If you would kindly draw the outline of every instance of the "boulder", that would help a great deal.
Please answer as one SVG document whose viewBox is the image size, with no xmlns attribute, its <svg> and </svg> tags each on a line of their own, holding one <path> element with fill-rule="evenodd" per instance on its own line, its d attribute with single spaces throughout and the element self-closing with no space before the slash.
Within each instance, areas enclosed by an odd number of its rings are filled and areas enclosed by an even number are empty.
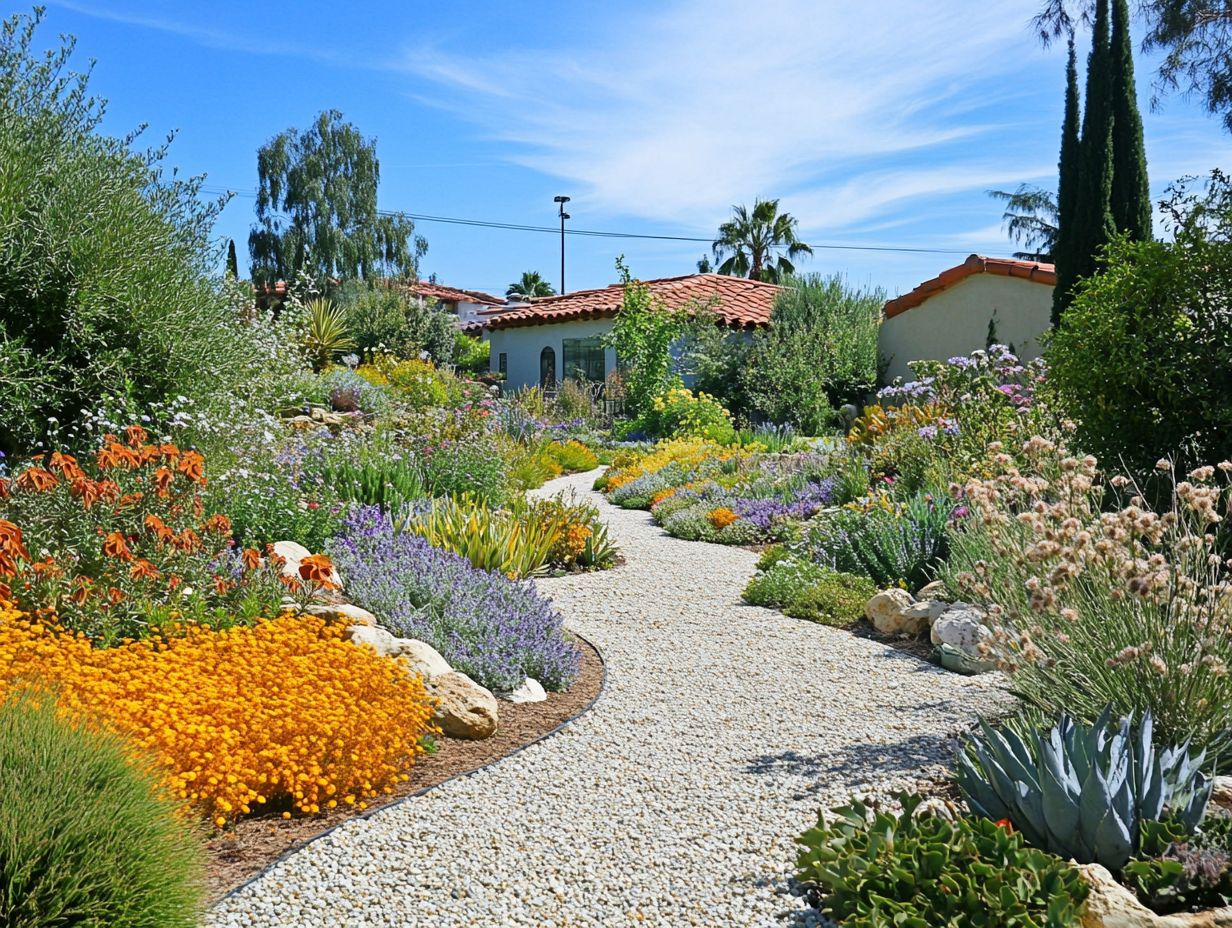
<svg viewBox="0 0 1232 928">
<path fill-rule="evenodd" d="M 1215 776 L 1213 780 L 1211 799 L 1212 803 L 1225 809 L 1232 811 L 1232 777 L 1226 776 Z"/>
<path fill-rule="evenodd" d="M 903 609 L 900 614 L 900 618 L 911 624 L 918 622 L 922 623 L 920 630 L 931 626 L 949 607 L 948 603 L 936 601 L 920 600 Z"/>
<path fill-rule="evenodd" d="M 915 617 L 904 617 L 904 611 L 916 603 L 910 593 L 903 589 L 893 588 L 875 594 L 869 601 L 866 607 L 866 616 L 875 629 L 884 634 L 894 634 L 915 635 L 927 628 L 927 619 Z"/>
<path fill-rule="evenodd" d="M 932 601 L 945 601 L 946 592 L 944 582 L 939 580 L 935 580 L 926 585 L 917 592 L 916 597 L 919 600 Z"/>
<path fill-rule="evenodd" d="M 547 693 L 537 680 L 527 677 L 520 686 L 510 692 L 497 694 L 500 699 L 517 704 L 542 702 L 547 700 Z"/>
<path fill-rule="evenodd" d="M 347 627 L 344 638 L 357 645 L 366 645 L 383 656 L 394 657 L 399 653 L 401 639 L 397 638 L 385 629 L 375 625 L 360 624 Z"/>
<path fill-rule="evenodd" d="M 428 680 L 454 672 L 451 667 L 442 655 L 427 643 L 413 639 L 396 639 L 398 651 L 396 655 L 412 672 L 421 674 Z"/>
<path fill-rule="evenodd" d="M 281 572 L 286 576 L 297 578 L 300 564 L 304 558 L 308 557 L 312 554 L 305 546 L 293 541 L 280 541 L 274 543 L 273 548 L 275 554 L 286 560 Z"/>
<path fill-rule="evenodd" d="M 1140 903 L 1132 892 L 1115 881 L 1108 870 L 1097 864 L 1077 865 L 1083 878 L 1091 887 L 1087 908 L 1081 922 L 1082 928 L 1232 928 L 1232 908 L 1227 907 L 1190 914 L 1157 915 Z"/>
<path fill-rule="evenodd" d="M 430 694 L 439 701 L 433 718 L 447 736 L 458 738 L 476 740 L 488 738 L 496 732 L 498 721 L 498 707 L 496 698 L 490 691 L 480 686 L 463 673 L 453 671 L 430 679 L 428 686 Z"/>
<path fill-rule="evenodd" d="M 991 639 L 992 633 L 984 624 L 984 612 L 977 607 L 961 602 L 957 602 L 950 606 L 933 622 L 930 633 L 931 642 L 936 646 L 947 645 L 961 652 L 968 657 L 977 660 L 986 660 L 979 647 L 982 642 Z"/>
<path fill-rule="evenodd" d="M 369 611 L 350 603 L 323 603 L 309 605 L 305 611 L 310 614 L 322 617 L 328 620 L 344 622 L 351 626 L 374 626 L 378 624 L 375 616 Z"/>
</svg>

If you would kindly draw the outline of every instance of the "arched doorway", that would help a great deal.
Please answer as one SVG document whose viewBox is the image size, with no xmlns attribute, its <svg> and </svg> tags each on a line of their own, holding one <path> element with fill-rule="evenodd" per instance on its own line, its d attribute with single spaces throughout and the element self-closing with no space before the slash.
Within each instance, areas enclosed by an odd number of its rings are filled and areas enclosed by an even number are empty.
<svg viewBox="0 0 1232 928">
<path fill-rule="evenodd" d="M 542 349 L 540 357 L 540 386 L 545 389 L 554 389 L 557 382 L 556 365 L 556 355 L 554 350 L 551 346 L 547 346 Z"/>
</svg>

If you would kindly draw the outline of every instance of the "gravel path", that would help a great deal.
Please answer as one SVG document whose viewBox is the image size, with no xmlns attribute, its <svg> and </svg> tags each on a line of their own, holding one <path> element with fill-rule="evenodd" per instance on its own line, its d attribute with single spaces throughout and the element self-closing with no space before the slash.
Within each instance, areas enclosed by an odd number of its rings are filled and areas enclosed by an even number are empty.
<svg viewBox="0 0 1232 928">
<path fill-rule="evenodd" d="M 954 750 L 946 737 L 1001 699 L 993 678 L 955 676 L 881 644 L 740 603 L 740 592 L 754 569 L 755 555 L 743 550 L 674 539 L 655 527 L 646 513 L 612 508 L 589 490 L 593 473 L 554 480 L 541 493 L 575 489 L 600 504 L 628 562 L 617 570 L 538 581 L 576 630 L 598 645 L 608 664 L 608 687 L 591 711 L 555 736 L 503 762 L 339 829 L 311 844 L 210 912 L 210 926 L 604 926 L 799 926 L 815 924 L 814 916 L 788 888 L 796 835 L 813 823 L 819 807 L 845 800 L 853 790 L 887 792 L 934 773 Z"/>
</svg>

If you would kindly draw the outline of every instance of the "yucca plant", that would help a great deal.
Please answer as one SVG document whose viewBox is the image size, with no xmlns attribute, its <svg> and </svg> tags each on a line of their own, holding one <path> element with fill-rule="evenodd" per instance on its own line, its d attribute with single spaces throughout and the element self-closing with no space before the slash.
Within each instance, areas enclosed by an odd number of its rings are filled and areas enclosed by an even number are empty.
<svg viewBox="0 0 1232 928">
<path fill-rule="evenodd" d="M 397 529 L 422 536 L 432 545 L 464 556 L 478 569 L 497 571 L 512 579 L 523 579 L 543 573 L 549 565 L 551 554 L 559 539 L 561 529 L 559 523 L 533 518 L 520 518 L 509 509 L 495 509 L 469 496 L 456 499 L 436 499 L 426 511 L 406 515 L 397 522 Z"/>
<path fill-rule="evenodd" d="M 303 336 L 304 347 L 315 370 L 321 370 L 328 366 L 337 355 L 355 348 L 355 343 L 349 332 L 345 309 L 324 298 L 313 298 L 305 304 L 307 314 Z"/>
<path fill-rule="evenodd" d="M 957 760 L 957 784 L 972 812 L 995 821 L 1008 819 L 1033 846 L 1084 863 L 1098 863 L 1118 873 L 1138 850 L 1142 822 L 1159 821 L 1167 812 L 1191 834 L 1201 821 L 1210 798 L 1212 781 L 1201 772 L 1205 751 L 1191 757 L 1188 744 L 1158 749 L 1153 740 L 1153 719 L 1148 712 L 1135 724 L 1128 716 L 1115 721 L 1110 707 L 1089 727 L 1064 714 L 1047 730 L 1014 722 L 994 727 L 982 721 L 980 731 L 968 738 Z"/>
</svg>

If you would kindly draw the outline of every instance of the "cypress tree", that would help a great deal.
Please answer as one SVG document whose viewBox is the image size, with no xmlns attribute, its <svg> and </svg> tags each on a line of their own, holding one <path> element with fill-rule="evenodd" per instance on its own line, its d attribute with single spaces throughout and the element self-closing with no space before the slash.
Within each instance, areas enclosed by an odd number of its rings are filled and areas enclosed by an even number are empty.
<svg viewBox="0 0 1232 928">
<path fill-rule="evenodd" d="M 1149 188 L 1142 122 L 1137 103 L 1128 0 L 1113 0 L 1110 51 L 1112 105 L 1113 111 L 1111 208 L 1116 230 L 1128 234 L 1133 240 L 1144 240 L 1151 236 L 1152 206 Z"/>
<path fill-rule="evenodd" d="M 1092 49 L 1088 62 L 1085 106 L 1080 147 L 1079 177 L 1074 234 L 1067 245 L 1074 262 L 1075 279 L 1091 276 L 1097 269 L 1096 257 L 1099 249 L 1116 234 L 1111 205 L 1113 163 L 1112 158 L 1113 112 L 1111 97 L 1112 84 L 1111 78 L 1108 0 L 1097 0 L 1092 39 Z M 1070 302 L 1066 294 L 1065 306 Z"/>
<path fill-rule="evenodd" d="M 1079 138 L 1080 108 L 1075 46 L 1071 36 L 1068 47 L 1067 76 L 1065 104 L 1059 164 L 1058 199 L 1058 228 L 1054 251 L 1057 281 L 1053 296 L 1052 325 L 1056 326 L 1063 310 L 1068 304 L 1068 295 L 1076 280 L 1074 256 L 1070 243 L 1074 235 L 1079 177 Z"/>
<path fill-rule="evenodd" d="M 233 279 L 238 279 L 238 262 L 236 248 L 234 240 L 230 239 L 228 245 L 228 250 L 226 262 L 226 274 Z"/>
</svg>

